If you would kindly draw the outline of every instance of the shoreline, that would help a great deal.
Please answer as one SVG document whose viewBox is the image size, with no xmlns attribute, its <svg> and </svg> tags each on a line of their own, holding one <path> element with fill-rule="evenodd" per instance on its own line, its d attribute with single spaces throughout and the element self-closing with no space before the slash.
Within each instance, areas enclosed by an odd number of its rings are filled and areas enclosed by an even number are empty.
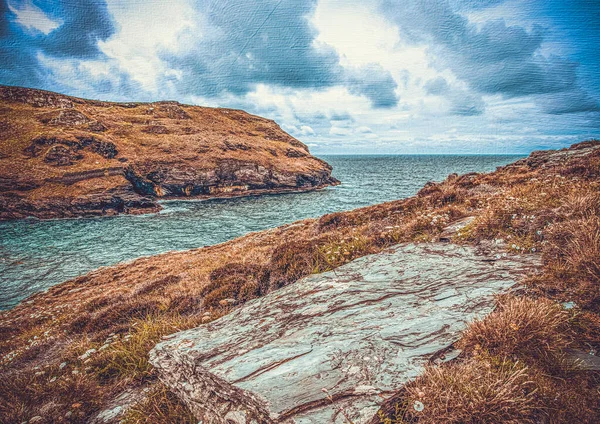
<svg viewBox="0 0 600 424">
<path fill-rule="evenodd" d="M 136 216 L 156 214 L 162 211 L 161 203 L 185 201 L 204 201 L 216 199 L 224 199 L 239 198 L 268 195 L 279 195 L 304 193 L 326 189 L 326 188 L 339 186 L 343 183 L 335 179 L 333 182 L 305 188 L 287 188 L 265 189 L 248 190 L 243 192 L 221 193 L 210 195 L 187 196 L 183 197 L 173 196 L 169 196 L 152 198 L 156 205 L 156 208 L 136 208 L 130 209 L 126 212 L 106 213 L 90 213 L 74 216 L 52 217 L 43 217 L 32 215 L 16 218 L 6 218 L 0 217 L 0 222 L 12 222 L 24 220 L 32 220 L 45 221 L 75 219 L 96 218 L 101 218 L 128 215 Z"/>
</svg>

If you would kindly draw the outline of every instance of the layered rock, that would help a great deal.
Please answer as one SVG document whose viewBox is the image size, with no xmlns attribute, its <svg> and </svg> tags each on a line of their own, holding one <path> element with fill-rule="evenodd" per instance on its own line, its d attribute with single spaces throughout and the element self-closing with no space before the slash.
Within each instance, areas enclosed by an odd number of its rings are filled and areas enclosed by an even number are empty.
<svg viewBox="0 0 600 424">
<path fill-rule="evenodd" d="M 22 218 L 28 216 L 47 218 L 155 211 L 160 208 L 156 200 L 163 197 L 207 197 L 241 195 L 255 193 L 311 190 L 338 183 L 331 175 L 331 166 L 311 155 L 306 146 L 281 130 L 275 122 L 236 110 L 203 108 L 171 102 L 139 103 L 115 103 L 86 100 L 33 89 L 0 86 L 0 182 L 0 219 Z"/>
<path fill-rule="evenodd" d="M 362 423 L 370 420 L 383 399 L 409 379 L 415 377 L 426 361 L 451 359 L 456 353 L 447 350 L 474 317 L 488 313 L 493 306 L 494 295 L 510 288 L 524 274 L 539 263 L 535 255 L 503 257 L 492 252 L 482 256 L 472 247 L 439 243 L 398 245 L 382 253 L 360 258 L 333 271 L 305 278 L 287 287 L 250 302 L 226 316 L 209 324 L 172 335 L 156 346 L 150 355 L 150 360 L 164 382 L 187 404 L 201 422 L 216 424 L 225 423 Z"/>
</svg>

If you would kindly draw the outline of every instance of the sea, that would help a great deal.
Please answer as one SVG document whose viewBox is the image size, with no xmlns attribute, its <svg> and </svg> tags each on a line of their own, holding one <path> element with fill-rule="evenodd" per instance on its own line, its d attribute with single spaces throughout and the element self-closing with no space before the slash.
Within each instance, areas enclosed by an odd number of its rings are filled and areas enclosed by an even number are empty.
<svg viewBox="0 0 600 424">
<path fill-rule="evenodd" d="M 0 309 L 10 308 L 34 293 L 46 290 L 52 286 L 96 269 L 141 257 L 172 251 L 179 251 L 221 243 L 251 232 L 272 228 L 306 218 L 321 216 L 328 213 L 348 210 L 412 196 L 428 181 L 443 181 L 451 173 L 487 172 L 523 157 L 512 155 L 324 155 L 320 157 L 333 166 L 333 175 L 341 181 L 341 185 L 312 192 L 253 196 L 225 199 L 162 201 L 163 211 L 153 214 L 90 218 L 47 220 L 28 219 L 16 221 L 0 222 Z"/>
</svg>

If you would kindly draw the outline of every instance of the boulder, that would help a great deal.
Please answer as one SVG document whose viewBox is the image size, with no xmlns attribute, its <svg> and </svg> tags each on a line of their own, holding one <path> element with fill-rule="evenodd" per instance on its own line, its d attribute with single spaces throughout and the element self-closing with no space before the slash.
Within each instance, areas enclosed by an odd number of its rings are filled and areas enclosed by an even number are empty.
<svg viewBox="0 0 600 424">
<path fill-rule="evenodd" d="M 471 320 L 492 311 L 495 295 L 511 288 L 522 275 L 539 265 L 539 258 L 534 255 L 500 257 L 479 255 L 474 247 L 443 243 L 400 244 L 382 253 L 363 257 L 332 271 L 307 277 L 291 285 L 250 302 L 216 321 L 170 336 L 151 351 L 150 360 L 163 382 L 185 402 L 201 422 L 214 424 L 229 423 L 346 423 L 351 420 L 355 424 L 369 421 L 382 401 L 408 380 L 418 375 L 424 364 L 433 358 L 451 359 L 458 353 L 448 354 L 448 349 Z"/>
</svg>

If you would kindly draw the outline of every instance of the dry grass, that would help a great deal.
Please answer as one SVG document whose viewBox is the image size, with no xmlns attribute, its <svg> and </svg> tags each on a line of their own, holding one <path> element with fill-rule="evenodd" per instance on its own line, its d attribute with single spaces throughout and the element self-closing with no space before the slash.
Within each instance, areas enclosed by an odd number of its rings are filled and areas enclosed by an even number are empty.
<svg viewBox="0 0 600 424">
<path fill-rule="evenodd" d="M 582 306 L 600 312 L 600 215 L 591 215 L 568 220 L 553 226 L 547 234 L 548 245 L 544 252 L 544 258 L 547 264 L 547 278 L 551 279 L 557 286 L 569 294 L 572 299 Z"/>
<path fill-rule="evenodd" d="M 149 315 L 143 319 L 137 320 L 132 323 L 130 332 L 125 336 L 112 344 L 106 349 L 94 356 L 90 364 L 95 374 L 102 380 L 118 378 L 142 381 L 153 378 L 152 368 L 148 361 L 148 353 L 160 340 L 162 336 L 194 327 L 201 323 L 200 317 L 185 317 L 175 314 L 163 314 L 161 315 Z"/>
<path fill-rule="evenodd" d="M 508 362 L 496 367 L 480 361 L 472 360 L 441 367 L 431 366 L 426 367 L 422 375 L 406 386 L 408 402 L 407 415 L 422 424 L 436 424 L 440 423 L 459 424 L 534 423 L 531 414 L 535 407 L 534 386 L 527 376 L 527 368 Z M 417 401 L 422 403 L 424 408 L 420 413 L 415 410 L 414 405 Z"/>
<path fill-rule="evenodd" d="M 147 394 L 145 399 L 141 402 L 132 406 L 127 412 L 121 422 L 124 424 L 162 424 L 166 423 L 173 424 L 196 424 L 198 421 L 182 402 L 161 383 L 157 383 Z"/>
<path fill-rule="evenodd" d="M 72 422 L 82 422 L 101 406 L 110 393 L 111 388 L 103 386 L 81 374 L 73 374 L 73 368 L 60 370 L 55 366 L 39 368 L 35 373 L 14 371 L 4 374 L 0 382 L 0 415 L 2 423 L 18 423 L 27 422 L 35 416 L 43 416 L 45 423 Z"/>
<path fill-rule="evenodd" d="M 457 346 L 462 349 L 471 353 L 482 350 L 491 355 L 506 358 L 527 358 L 529 362 L 539 362 L 549 354 L 555 352 L 559 352 L 569 344 L 569 338 L 567 333 L 568 323 L 568 314 L 560 305 L 548 300 L 509 296 L 500 300 L 496 310 L 482 320 L 476 320 L 467 328 Z"/>
<path fill-rule="evenodd" d="M 203 305 L 208 308 L 225 308 L 230 305 L 228 300 L 234 301 L 231 305 L 237 305 L 245 303 L 247 301 L 266 294 L 269 288 L 269 270 L 265 267 L 251 264 L 233 263 L 228 263 L 227 265 L 217 268 L 210 273 L 210 283 L 204 287 L 201 293 L 204 298 Z"/>
</svg>

